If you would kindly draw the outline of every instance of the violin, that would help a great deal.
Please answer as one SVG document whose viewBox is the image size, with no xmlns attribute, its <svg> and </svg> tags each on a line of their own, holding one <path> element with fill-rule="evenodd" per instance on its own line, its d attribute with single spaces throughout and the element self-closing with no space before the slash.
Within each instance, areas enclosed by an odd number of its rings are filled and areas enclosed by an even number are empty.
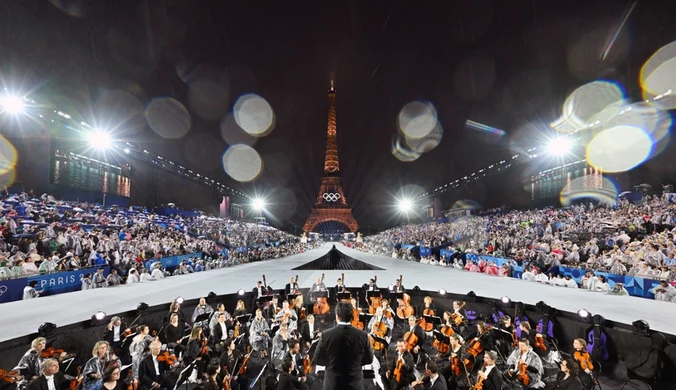
<svg viewBox="0 0 676 390">
<path fill-rule="evenodd" d="M 460 358 L 457 356 L 453 356 L 455 357 L 452 357 L 450 366 L 451 370 L 456 377 L 458 377 L 459 376 L 461 371 L 460 368 Z"/>
<path fill-rule="evenodd" d="M 240 368 L 238 372 L 238 375 L 243 375 L 246 373 L 247 369 L 247 364 L 251 355 L 251 354 L 253 351 L 249 345 L 247 355 L 243 358 L 241 367 Z"/>
<path fill-rule="evenodd" d="M 205 337 L 203 337 L 201 343 L 201 350 L 200 354 L 201 356 L 205 356 L 208 354 L 209 350 L 209 348 L 207 344 L 207 338 Z"/>
<path fill-rule="evenodd" d="M 543 335 L 537 334 L 534 339 L 535 344 L 535 348 L 536 348 L 543 352 L 547 350 L 547 349 Z"/>
<path fill-rule="evenodd" d="M 433 316 L 435 315 L 435 311 L 431 309 L 431 304 L 433 301 L 431 297 L 430 298 L 429 306 L 425 306 L 422 312 L 423 315 L 429 316 Z M 434 327 L 434 323 L 427 323 L 423 318 L 420 325 L 423 330 L 427 332 L 428 332 L 432 331 Z"/>
<path fill-rule="evenodd" d="M 330 307 L 328 303 L 327 298 L 323 297 L 317 297 L 316 302 L 313 307 L 313 313 L 317 315 L 323 315 L 327 314 L 330 310 Z M 325 274 L 323 273 L 321 278 L 320 285 L 324 280 Z"/>
<path fill-rule="evenodd" d="M 400 382 L 402 378 L 403 362 L 403 360 L 399 359 L 401 360 L 398 360 L 394 370 L 393 372 L 395 380 L 398 382 Z"/>
<path fill-rule="evenodd" d="M 228 372 L 228 369 L 226 365 L 224 368 L 226 373 L 222 384 L 223 386 L 223 390 L 231 390 L 231 378 Z"/>
<path fill-rule="evenodd" d="M 168 351 L 165 351 L 157 355 L 157 360 L 162 362 L 166 362 L 168 365 L 172 366 L 176 364 L 178 360 L 178 359 L 175 355 L 171 355 Z"/>
<path fill-rule="evenodd" d="M 461 314 L 457 313 L 458 312 L 453 312 L 451 315 L 451 317 L 457 326 L 461 325 L 464 320 Z M 464 302 L 460 305 L 459 306 L 458 311 L 463 308 L 466 304 L 466 302 Z"/>
<path fill-rule="evenodd" d="M 524 386 L 528 386 L 530 382 L 530 379 L 527 373 L 527 365 L 525 362 L 521 362 L 518 366 L 517 378 Z"/>
<path fill-rule="evenodd" d="M 306 376 L 312 372 L 312 362 L 310 357 L 308 353 L 305 358 L 303 360 L 303 376 Z"/>
<path fill-rule="evenodd" d="M 586 370 L 593 371 L 594 367 L 590 357 L 589 353 L 585 351 L 586 352 L 579 351 L 575 351 L 574 353 L 574 357 L 578 362 L 583 371 L 588 371 Z"/>
<path fill-rule="evenodd" d="M 52 347 L 50 347 L 41 351 L 40 356 L 43 358 L 51 358 L 56 357 L 60 355 L 65 352 L 63 349 L 56 349 Z"/>
<path fill-rule="evenodd" d="M 519 340 L 516 331 L 516 329 L 515 328 L 512 332 L 512 346 L 514 347 L 518 347 Z"/>
<path fill-rule="evenodd" d="M 19 371 L 6 371 L 2 369 L 0 369 L 0 382 L 15 383 L 21 380 L 23 377 L 21 376 Z"/>
</svg>

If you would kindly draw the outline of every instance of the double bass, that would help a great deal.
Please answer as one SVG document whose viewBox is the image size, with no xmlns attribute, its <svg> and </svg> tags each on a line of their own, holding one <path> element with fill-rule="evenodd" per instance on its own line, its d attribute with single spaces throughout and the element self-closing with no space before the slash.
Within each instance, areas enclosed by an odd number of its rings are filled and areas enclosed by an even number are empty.
<svg viewBox="0 0 676 390">
<path fill-rule="evenodd" d="M 402 298 L 399 302 L 396 313 L 399 318 L 404 319 L 409 317 L 414 314 L 415 310 L 410 303 L 411 299 L 410 295 L 404 293 Z M 400 275 L 399 281 L 403 286 L 403 277 L 404 276 Z"/>
<path fill-rule="evenodd" d="M 343 285 L 343 291 L 344 293 L 348 293 L 350 292 L 346 289 L 345 278 L 344 273 L 341 273 L 341 278 Z M 342 299 L 340 300 L 343 302 L 347 302 L 349 303 L 351 298 L 351 294 L 350 297 Z"/>
<path fill-rule="evenodd" d="M 369 308 L 369 314 L 375 314 L 378 307 L 381 307 L 382 303 L 382 297 L 380 294 L 378 297 L 374 296 L 370 297 Z M 377 282 L 377 275 L 374 275 L 374 284 L 378 283 Z"/>
<path fill-rule="evenodd" d="M 329 307 L 328 301 L 326 297 L 317 297 L 315 303 L 313 307 L 313 313 L 316 315 L 323 315 L 327 314 L 330 310 L 330 305 Z M 325 275 L 326 274 L 322 273 L 320 284 L 322 284 L 324 280 Z"/>
<path fill-rule="evenodd" d="M 262 277 L 264 286 L 263 295 L 269 295 L 269 289 L 267 285 L 266 277 L 263 273 Z M 267 309 L 269 305 L 270 307 L 271 301 L 265 301 L 264 306 L 263 304 L 263 309 Z"/>
</svg>

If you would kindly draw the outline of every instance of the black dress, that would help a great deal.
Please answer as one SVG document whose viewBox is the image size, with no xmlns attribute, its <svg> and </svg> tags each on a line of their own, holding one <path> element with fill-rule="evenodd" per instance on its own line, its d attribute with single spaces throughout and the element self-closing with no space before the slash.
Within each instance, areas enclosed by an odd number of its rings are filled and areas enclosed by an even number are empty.
<svg viewBox="0 0 676 390">
<path fill-rule="evenodd" d="M 105 384 L 102 385 L 99 390 L 127 390 L 128 387 L 123 380 L 117 380 L 116 383 L 115 387 L 111 389 L 111 388 L 106 387 Z"/>
<path fill-rule="evenodd" d="M 575 390 L 585 390 L 579 377 L 572 375 L 565 379 L 565 373 L 561 372 L 557 375 L 557 384 L 556 389 Z"/>
</svg>

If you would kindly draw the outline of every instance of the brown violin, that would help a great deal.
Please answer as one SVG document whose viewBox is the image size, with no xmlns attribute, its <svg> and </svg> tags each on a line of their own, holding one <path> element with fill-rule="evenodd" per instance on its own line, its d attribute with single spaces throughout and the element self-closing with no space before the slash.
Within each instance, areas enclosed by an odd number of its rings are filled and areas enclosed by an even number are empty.
<svg viewBox="0 0 676 390">
<path fill-rule="evenodd" d="M 82 385 L 83 381 L 84 378 L 80 375 L 81 373 L 81 366 L 78 366 L 76 372 L 77 372 L 76 376 L 71 382 L 69 386 L 69 390 L 74 390 L 78 389 Z"/>
<path fill-rule="evenodd" d="M 476 382 L 471 388 L 470 390 L 483 390 L 483 384 L 484 378 L 481 376 L 479 376 L 477 381 Z M 484 368 L 485 370 L 485 364 L 481 371 L 483 372 Z"/>
<path fill-rule="evenodd" d="M 574 353 L 574 357 L 578 362 L 580 366 L 581 369 L 585 371 L 589 370 L 590 371 L 594 370 L 594 366 L 590 358 L 590 356 L 588 352 L 575 351 Z"/>
<path fill-rule="evenodd" d="M 40 356 L 43 358 L 53 358 L 58 356 L 65 352 L 63 349 L 56 349 L 52 347 L 48 347 L 41 351 Z"/>
<path fill-rule="evenodd" d="M 0 369 L 0 382 L 15 383 L 21 380 L 23 377 L 21 376 L 19 371 L 6 371 L 2 369 Z"/>
<path fill-rule="evenodd" d="M 535 344 L 535 348 L 536 348 L 543 352 L 547 350 L 547 349 L 544 338 L 542 335 L 538 334 L 537 333 L 534 339 Z"/>
<path fill-rule="evenodd" d="M 169 351 L 165 351 L 157 355 L 157 360 L 160 361 L 165 362 L 169 365 L 172 366 L 176 364 L 178 360 L 178 359 L 175 355 L 169 354 Z"/>
<path fill-rule="evenodd" d="M 238 370 L 238 375 L 243 375 L 246 373 L 247 369 L 247 364 L 251 355 L 251 354 L 253 351 L 250 346 L 248 348 L 249 350 L 247 354 L 243 359 L 242 362 L 242 364 L 239 371 Z"/>
<path fill-rule="evenodd" d="M 527 365 L 524 361 L 518 364 L 518 367 L 517 378 L 524 386 L 528 386 L 530 383 L 530 379 L 527 372 Z"/>
</svg>

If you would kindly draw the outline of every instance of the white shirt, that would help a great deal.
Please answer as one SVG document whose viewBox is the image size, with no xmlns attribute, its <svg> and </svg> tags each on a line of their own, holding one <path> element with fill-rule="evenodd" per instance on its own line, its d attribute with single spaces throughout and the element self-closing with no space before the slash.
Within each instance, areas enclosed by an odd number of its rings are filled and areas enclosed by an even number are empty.
<svg viewBox="0 0 676 390">
<path fill-rule="evenodd" d="M 310 337 L 313 337 L 314 327 L 314 323 L 309 323 L 308 321 L 308 325 Z"/>
<path fill-rule="evenodd" d="M 496 365 L 492 365 L 490 366 L 486 366 L 484 373 L 485 373 L 486 377 L 488 376 L 491 371 L 495 366 Z"/>
<path fill-rule="evenodd" d="M 116 342 L 120 341 L 120 326 L 113 326 L 113 332 L 114 336 L 113 337 L 113 341 Z"/>
<path fill-rule="evenodd" d="M 227 339 L 228 335 L 227 329 L 225 323 L 226 322 L 219 322 L 218 324 L 220 325 L 222 332 L 222 336 L 221 340 L 223 340 Z"/>
<path fill-rule="evenodd" d="M 55 384 L 54 383 L 54 379 L 53 375 L 51 376 L 46 376 L 45 374 L 45 378 L 47 382 L 49 390 L 56 390 Z"/>
<path fill-rule="evenodd" d="M 159 363 L 156 356 L 153 356 L 152 359 L 153 361 L 156 374 L 158 377 L 160 374 Z"/>
</svg>

